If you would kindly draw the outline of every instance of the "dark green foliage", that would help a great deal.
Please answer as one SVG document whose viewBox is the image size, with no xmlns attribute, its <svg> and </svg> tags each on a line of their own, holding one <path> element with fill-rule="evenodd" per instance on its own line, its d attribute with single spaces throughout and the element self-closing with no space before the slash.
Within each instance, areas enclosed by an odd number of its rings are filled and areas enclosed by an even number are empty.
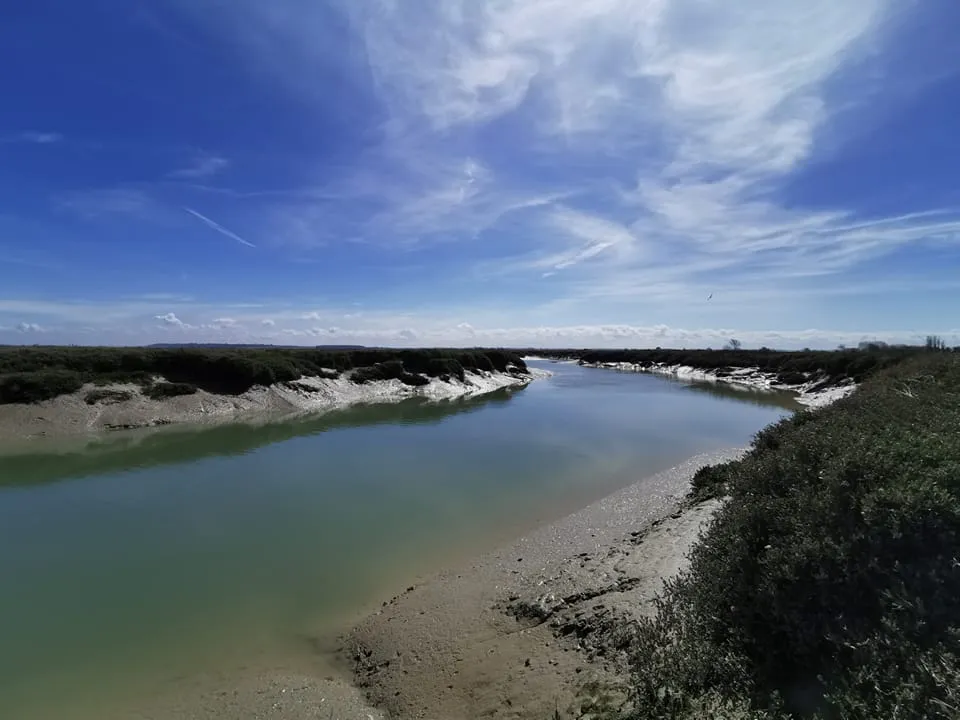
<svg viewBox="0 0 960 720">
<path fill-rule="evenodd" d="M 117 390 L 102 388 L 98 388 L 88 392 L 84 399 L 87 404 L 93 405 L 99 402 L 114 403 L 121 402 L 132 399 L 133 393 L 127 390 Z"/>
<path fill-rule="evenodd" d="M 722 372 L 731 368 L 757 368 L 765 372 L 778 375 L 781 383 L 795 385 L 818 379 L 835 384 L 850 380 L 860 382 L 877 372 L 895 365 L 922 352 L 923 348 L 906 346 L 890 347 L 877 345 L 864 349 L 853 349 L 833 351 L 806 351 L 740 350 L 728 348 L 721 350 L 672 350 L 668 349 L 553 351 L 547 353 L 550 357 L 575 358 L 584 363 L 619 363 L 681 365 Z"/>
<path fill-rule="evenodd" d="M 668 586 L 655 618 L 641 624 L 636 642 L 637 718 L 692 718 L 702 716 L 704 697 L 720 698 L 744 711 L 737 718 L 767 711 L 770 717 L 875 718 L 950 718 L 960 716 L 960 488 L 960 359 L 938 352 L 918 357 L 870 379 L 853 395 L 823 410 L 801 413 L 759 433 L 752 450 L 743 460 L 697 474 L 700 491 L 724 484 L 730 498 L 691 555 L 690 571 Z"/>
<path fill-rule="evenodd" d="M 421 375 L 405 371 L 402 360 L 393 360 L 367 367 L 362 367 L 354 371 L 350 379 L 357 384 L 362 384 L 373 381 L 397 379 L 407 385 L 414 386 L 422 386 L 430 383 L 429 379 Z"/>
<path fill-rule="evenodd" d="M 187 383 L 180 383 L 164 382 L 156 382 L 144 389 L 144 395 L 153 399 L 158 400 L 171 397 L 190 395 L 197 392 L 197 387 Z"/>
<path fill-rule="evenodd" d="M 723 497 L 726 492 L 731 470 L 731 464 L 726 464 L 706 466 L 697 471 L 691 481 L 692 490 L 691 495 L 698 501 L 716 497 Z"/>
<path fill-rule="evenodd" d="M 794 371 L 787 371 L 785 372 L 780 372 L 777 378 L 779 382 L 785 385 L 801 385 L 806 383 L 809 379 L 807 374 L 805 373 Z"/>
<path fill-rule="evenodd" d="M 506 371 L 509 366 L 522 374 L 528 371 L 520 356 L 505 350 L 413 350 L 367 349 L 336 351 L 308 348 L 114 348 L 92 347 L 0 347 L 0 403 L 34 402 L 77 390 L 85 382 L 97 383 L 132 382 L 148 387 L 157 375 L 172 383 L 184 383 L 212 392 L 238 395 L 254 387 L 294 381 L 305 376 L 336 377 L 335 373 L 393 362 L 400 363 L 401 371 L 391 370 L 389 375 L 411 385 L 422 385 L 429 381 L 420 376 L 435 377 L 446 375 L 463 379 L 465 371 L 488 370 Z"/>
<path fill-rule="evenodd" d="M 18 372 L 0 376 L 0 403 L 32 403 L 54 398 L 60 395 L 72 393 L 80 389 L 84 383 L 81 376 L 72 371 L 60 369 L 50 369 L 31 372 Z"/>
</svg>

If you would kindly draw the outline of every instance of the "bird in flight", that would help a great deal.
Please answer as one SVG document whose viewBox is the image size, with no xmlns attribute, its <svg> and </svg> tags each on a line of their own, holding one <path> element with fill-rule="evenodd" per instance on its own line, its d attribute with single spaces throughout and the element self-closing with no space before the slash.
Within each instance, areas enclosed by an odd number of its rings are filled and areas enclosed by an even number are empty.
<svg viewBox="0 0 960 720">
<path fill-rule="evenodd" d="M 707 299 L 708 301 L 712 299 L 713 295 L 713 293 L 711 293 L 708 297 Z"/>
</svg>

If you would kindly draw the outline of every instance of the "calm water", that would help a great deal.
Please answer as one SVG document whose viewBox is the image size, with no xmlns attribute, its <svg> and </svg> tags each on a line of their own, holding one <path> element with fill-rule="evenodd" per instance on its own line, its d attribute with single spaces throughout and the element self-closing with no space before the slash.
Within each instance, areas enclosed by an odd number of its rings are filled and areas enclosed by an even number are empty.
<svg viewBox="0 0 960 720">
<path fill-rule="evenodd" d="M 142 692 L 207 669 L 282 657 L 312 637 L 335 629 L 424 573 L 476 553 L 701 451 L 745 444 L 759 428 L 796 408 L 788 397 L 677 383 L 655 377 L 543 363 L 557 375 L 517 392 L 446 404 L 418 403 L 358 408 L 309 420 L 260 427 L 234 426 L 111 437 L 85 446 L 34 445 L 31 453 L 0 456 L 0 718 L 80 718 L 122 691 Z"/>
</svg>

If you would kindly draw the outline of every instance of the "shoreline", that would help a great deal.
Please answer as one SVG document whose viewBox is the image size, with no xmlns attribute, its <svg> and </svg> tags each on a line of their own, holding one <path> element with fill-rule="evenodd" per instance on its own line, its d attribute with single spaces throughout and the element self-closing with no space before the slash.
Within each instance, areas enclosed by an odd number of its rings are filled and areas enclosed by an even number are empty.
<svg viewBox="0 0 960 720">
<path fill-rule="evenodd" d="M 685 568 L 687 552 L 720 505 L 716 500 L 691 506 L 686 500 L 691 478 L 699 467 L 740 457 L 744 448 L 697 455 L 666 471 L 652 475 L 458 568 L 443 571 L 384 602 L 380 609 L 340 636 L 329 649 L 344 680 L 360 690 L 373 707 L 393 718 L 544 718 L 559 710 L 562 717 L 579 716 L 582 702 L 614 702 L 627 677 L 626 658 L 616 656 L 618 629 L 653 610 L 653 601 L 667 579 Z"/>
<path fill-rule="evenodd" d="M 739 387 L 759 390 L 796 392 L 796 401 L 810 409 L 826 406 L 850 394 L 856 389 L 857 385 L 851 382 L 838 385 L 830 385 L 822 380 L 812 380 L 802 384 L 785 384 L 778 381 L 776 373 L 766 373 L 755 367 L 730 369 L 726 374 L 685 365 L 669 365 L 661 363 L 599 362 L 595 363 L 581 363 L 583 367 L 615 370 L 621 372 L 635 372 L 672 377 L 680 380 L 722 383 L 735 388 Z"/>
<path fill-rule="evenodd" d="M 480 395 L 503 389 L 518 389 L 551 374 L 547 371 L 532 368 L 528 374 L 506 372 L 466 371 L 465 380 L 432 378 L 427 385 L 409 386 L 396 379 L 373 381 L 358 385 L 347 378 L 304 377 L 294 382 L 255 387 L 239 395 L 216 394 L 201 390 L 189 395 L 159 399 L 147 398 L 136 384 L 86 385 L 76 392 L 36 403 L 0 405 L 0 436 L 9 441 L 30 441 L 41 438 L 63 438 L 183 424 L 206 425 L 255 420 L 288 419 L 293 416 L 317 414 L 361 404 L 395 403 L 418 397 L 433 401 L 441 401 Z M 127 398 L 119 401 L 108 396 L 91 404 L 85 399 L 92 390 L 103 390 L 121 394 Z"/>
</svg>

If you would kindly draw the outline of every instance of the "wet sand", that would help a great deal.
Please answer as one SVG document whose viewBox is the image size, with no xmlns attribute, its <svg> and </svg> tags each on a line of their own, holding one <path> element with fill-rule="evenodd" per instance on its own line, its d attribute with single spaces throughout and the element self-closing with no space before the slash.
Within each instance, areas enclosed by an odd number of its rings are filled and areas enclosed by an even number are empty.
<svg viewBox="0 0 960 720">
<path fill-rule="evenodd" d="M 336 649 L 340 670 L 388 717 L 451 720 L 474 718 L 545 718 L 560 710 L 562 717 L 582 717 L 593 703 L 620 703 L 627 671 L 626 658 L 617 651 L 617 638 L 631 620 L 650 612 L 664 581 L 685 567 L 686 554 L 718 506 L 717 501 L 686 508 L 682 503 L 697 468 L 739 456 L 740 450 L 698 456 L 637 483 L 462 568 L 447 571 L 384 602 L 382 608 L 339 638 Z"/>
</svg>

